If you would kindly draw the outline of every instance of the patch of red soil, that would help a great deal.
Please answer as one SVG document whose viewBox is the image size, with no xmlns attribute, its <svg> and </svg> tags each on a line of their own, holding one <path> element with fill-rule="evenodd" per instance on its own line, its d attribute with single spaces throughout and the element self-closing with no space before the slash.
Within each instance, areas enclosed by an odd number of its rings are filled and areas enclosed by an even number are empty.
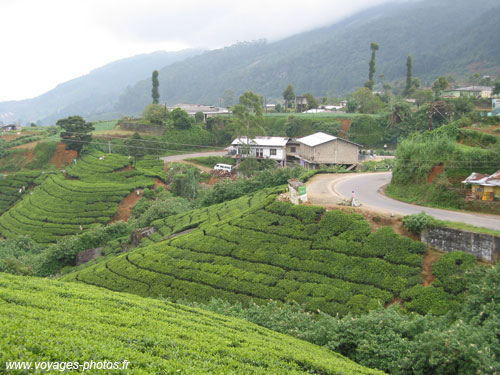
<svg viewBox="0 0 500 375">
<path fill-rule="evenodd" d="M 16 139 L 20 137 L 21 137 L 21 133 L 20 135 L 16 134 L 5 134 L 7 135 L 2 135 L 1 134 L 0 139 L 8 142 Z"/>
<path fill-rule="evenodd" d="M 34 157 L 34 153 L 31 151 L 29 151 L 25 153 L 25 158 L 24 163 L 26 164 L 30 162 Z"/>
<path fill-rule="evenodd" d="M 350 128 L 350 126 L 352 121 L 349 119 L 343 119 L 341 120 L 340 120 L 342 127 L 340 131 L 339 132 L 339 136 L 346 138 Z"/>
<path fill-rule="evenodd" d="M 127 221 L 131 214 L 131 210 L 137 203 L 142 197 L 142 190 L 138 196 L 136 189 L 129 194 L 119 203 L 117 213 L 113 217 L 110 222 L 111 223 L 118 221 Z"/>
<path fill-rule="evenodd" d="M 57 147 L 54 155 L 50 162 L 51 164 L 55 166 L 59 169 L 69 165 L 77 156 L 78 155 L 76 151 L 72 150 L 66 150 L 65 148 L 65 144 L 61 143 L 57 145 Z"/>
<path fill-rule="evenodd" d="M 421 275 L 424 280 L 422 284 L 425 287 L 431 285 L 434 279 L 434 275 L 432 273 L 432 265 L 437 262 L 442 255 L 443 254 L 433 249 L 428 248 L 423 260 Z"/>
<path fill-rule="evenodd" d="M 442 165 L 436 165 L 428 177 L 428 184 L 432 183 L 436 176 L 444 172 L 444 166 Z"/>
<path fill-rule="evenodd" d="M 163 187 L 166 189 L 167 189 L 167 185 L 162 181 L 158 178 L 155 178 L 155 190 L 159 188 L 158 187 L 162 186 Z"/>
</svg>

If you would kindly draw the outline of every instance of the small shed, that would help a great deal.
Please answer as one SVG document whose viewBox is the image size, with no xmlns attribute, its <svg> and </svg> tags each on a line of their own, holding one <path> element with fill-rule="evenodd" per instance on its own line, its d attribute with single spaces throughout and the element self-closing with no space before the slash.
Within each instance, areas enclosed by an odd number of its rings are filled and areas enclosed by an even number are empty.
<svg viewBox="0 0 500 375">
<path fill-rule="evenodd" d="M 476 199 L 480 200 L 491 201 L 500 199 L 500 170 L 491 175 L 482 174 L 474 172 L 463 181 L 462 182 L 463 184 L 471 186 L 471 191 L 469 195 L 468 193 L 468 198 Z"/>
</svg>

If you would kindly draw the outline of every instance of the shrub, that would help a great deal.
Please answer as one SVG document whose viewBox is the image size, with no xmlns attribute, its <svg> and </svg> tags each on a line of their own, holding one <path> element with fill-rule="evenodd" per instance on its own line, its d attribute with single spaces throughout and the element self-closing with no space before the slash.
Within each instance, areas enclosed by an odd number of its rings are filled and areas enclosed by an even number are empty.
<svg viewBox="0 0 500 375">
<path fill-rule="evenodd" d="M 430 227 L 434 224 L 435 220 L 432 216 L 429 215 L 424 212 L 420 213 L 406 216 L 403 219 L 403 224 L 405 228 L 411 232 L 416 234 L 420 234 L 425 229 Z"/>
</svg>

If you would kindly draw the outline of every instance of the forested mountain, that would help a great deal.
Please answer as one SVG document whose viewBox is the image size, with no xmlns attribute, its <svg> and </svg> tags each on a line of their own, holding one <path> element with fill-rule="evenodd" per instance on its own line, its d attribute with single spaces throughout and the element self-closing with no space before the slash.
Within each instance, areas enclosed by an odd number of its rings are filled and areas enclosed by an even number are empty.
<svg viewBox="0 0 500 375">
<path fill-rule="evenodd" d="M 22 120 L 22 122 L 39 120 L 44 124 L 53 124 L 57 119 L 76 114 L 91 118 L 104 114 L 111 116 L 119 96 L 128 85 L 133 85 L 139 80 L 151 74 L 154 69 L 159 69 L 172 63 L 200 53 L 200 50 L 184 50 L 177 52 L 170 52 L 160 51 L 148 54 L 139 55 L 116 61 L 99 68 L 93 70 L 88 74 L 61 84 L 43 95 L 28 100 L 0 102 L 0 120 L 7 123 Z"/>
<path fill-rule="evenodd" d="M 176 53 L 159 52 L 118 61 L 95 70 L 87 75 L 62 84 L 42 96 L 28 100 L 0 103 L 0 119 L 4 121 L 42 121 L 47 124 L 68 115 L 80 114 L 91 120 L 140 114 L 146 105 L 151 102 L 151 70 L 160 69 L 160 101 L 172 104 L 187 102 L 202 104 L 219 104 L 225 90 L 232 90 L 236 99 L 243 91 L 251 90 L 270 99 L 280 98 L 285 87 L 292 82 L 298 94 L 309 92 L 317 96 L 333 96 L 344 95 L 362 86 L 368 78 L 368 62 L 370 58 L 370 42 L 377 42 L 380 47 L 376 57 L 375 90 L 381 89 L 383 81 L 392 83 L 405 79 L 407 55 L 413 54 L 413 74 L 429 86 L 439 75 L 454 75 L 458 81 L 477 72 L 497 77 L 500 73 L 500 24 L 497 20 L 500 13 L 498 0 L 411 0 L 388 4 L 365 10 L 330 26 L 313 30 L 271 43 L 264 41 L 241 43 L 213 51 L 184 51 Z"/>
<path fill-rule="evenodd" d="M 500 9 L 496 0 L 425 0 L 384 5 L 364 11 L 331 26 L 304 33 L 273 43 L 259 42 L 239 44 L 219 50 L 210 51 L 164 68 L 160 72 L 161 99 L 168 103 L 187 102 L 218 104 L 225 90 L 230 88 L 237 96 L 248 89 L 270 98 L 280 98 L 285 87 L 290 83 L 294 84 L 297 93 L 310 92 L 315 95 L 338 95 L 345 94 L 364 84 L 368 77 L 368 63 L 370 56 L 370 43 L 375 41 L 381 46 L 377 54 L 376 82 L 380 84 L 380 74 L 384 75 L 384 81 L 404 80 L 406 72 L 406 59 L 409 53 L 413 56 L 414 75 L 429 84 L 438 76 L 444 74 L 453 74 L 460 78 L 478 72 L 495 76 L 500 72 L 500 25 L 497 21 Z M 140 111 L 150 100 L 150 81 L 144 80 L 129 89 L 120 97 L 118 109 Z"/>
</svg>

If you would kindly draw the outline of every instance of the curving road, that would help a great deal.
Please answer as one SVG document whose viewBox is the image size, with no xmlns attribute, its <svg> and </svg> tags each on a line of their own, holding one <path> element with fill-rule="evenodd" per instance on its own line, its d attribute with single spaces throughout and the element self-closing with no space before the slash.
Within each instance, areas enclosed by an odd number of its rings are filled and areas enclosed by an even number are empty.
<svg viewBox="0 0 500 375">
<path fill-rule="evenodd" d="M 307 183 L 308 198 L 314 204 L 326 205 L 338 203 L 342 199 L 351 199 L 352 192 L 354 189 L 356 198 L 364 207 L 375 210 L 393 214 L 406 215 L 424 212 L 440 220 L 459 222 L 496 230 L 500 230 L 500 216 L 495 215 L 477 214 L 431 208 L 409 204 L 392 199 L 386 196 L 381 193 L 381 188 L 390 182 L 391 178 L 391 172 L 366 173 L 343 175 L 317 175 Z"/>
</svg>

